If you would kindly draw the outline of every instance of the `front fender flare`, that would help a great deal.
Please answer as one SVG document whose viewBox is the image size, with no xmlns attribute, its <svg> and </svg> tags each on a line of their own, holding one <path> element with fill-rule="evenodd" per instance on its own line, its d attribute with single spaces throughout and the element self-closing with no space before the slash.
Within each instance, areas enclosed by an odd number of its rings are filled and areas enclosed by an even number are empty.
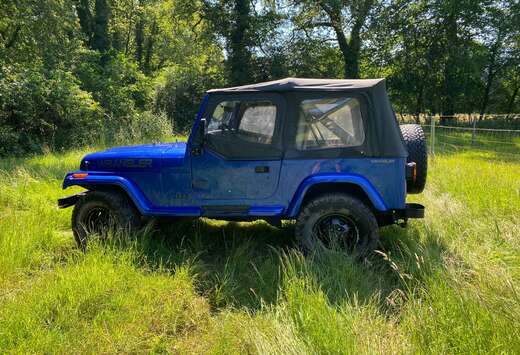
<svg viewBox="0 0 520 355">
<path fill-rule="evenodd" d="M 299 211 L 304 198 L 309 188 L 317 184 L 326 183 L 350 183 L 359 186 L 366 194 L 372 203 L 375 209 L 379 211 L 386 211 L 387 208 L 381 196 L 375 187 L 365 178 L 359 175 L 349 174 L 334 173 L 332 174 L 319 174 L 308 177 L 300 184 L 289 205 L 287 213 L 289 217 L 296 217 Z"/>
<path fill-rule="evenodd" d="M 115 185 L 121 187 L 127 194 L 129 198 L 133 201 L 135 205 L 142 214 L 147 214 L 150 210 L 150 203 L 138 187 L 129 180 L 123 177 L 115 175 L 103 173 L 96 173 L 88 172 L 87 176 L 79 178 L 75 178 L 72 174 L 83 173 L 87 172 L 82 171 L 68 173 L 65 177 L 62 185 L 63 189 L 73 186 L 77 186 L 86 187 L 98 185 Z"/>
<path fill-rule="evenodd" d="M 81 186 L 87 188 L 98 185 L 119 186 L 126 192 L 128 196 L 134 203 L 136 207 L 142 215 L 151 216 L 180 216 L 197 217 L 201 215 L 201 209 L 196 206 L 183 206 L 161 207 L 156 207 L 150 202 L 139 188 L 132 181 L 121 176 L 115 175 L 109 173 L 77 171 L 66 174 L 63 184 L 63 189 L 73 186 Z M 87 173 L 86 177 L 74 178 L 73 174 Z"/>
</svg>

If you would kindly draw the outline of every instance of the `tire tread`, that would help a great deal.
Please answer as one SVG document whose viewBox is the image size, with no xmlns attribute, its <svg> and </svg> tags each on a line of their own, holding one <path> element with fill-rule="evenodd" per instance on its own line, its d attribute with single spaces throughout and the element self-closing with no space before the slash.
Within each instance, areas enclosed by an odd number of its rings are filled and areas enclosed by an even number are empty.
<svg viewBox="0 0 520 355">
<path fill-rule="evenodd" d="M 399 126 L 409 155 L 407 161 L 408 162 L 415 162 L 417 167 L 417 177 L 415 183 L 407 183 L 407 192 L 413 194 L 421 193 L 425 189 L 428 164 L 428 155 L 425 135 L 423 130 L 420 125 L 414 124 L 404 124 Z"/>
<path fill-rule="evenodd" d="M 302 209 L 297 219 L 295 229 L 295 233 L 297 241 L 300 247 L 305 252 L 311 252 L 306 244 L 305 239 L 310 237 L 304 232 L 310 220 L 314 215 L 322 213 L 325 209 L 345 208 L 356 213 L 358 217 L 365 218 L 368 226 L 369 232 L 368 240 L 367 244 L 363 246 L 361 250 L 355 250 L 358 255 L 365 255 L 375 249 L 378 243 L 378 226 L 376 218 L 370 208 L 361 201 L 347 194 L 334 194 L 328 193 L 317 197 L 306 204 Z"/>
</svg>

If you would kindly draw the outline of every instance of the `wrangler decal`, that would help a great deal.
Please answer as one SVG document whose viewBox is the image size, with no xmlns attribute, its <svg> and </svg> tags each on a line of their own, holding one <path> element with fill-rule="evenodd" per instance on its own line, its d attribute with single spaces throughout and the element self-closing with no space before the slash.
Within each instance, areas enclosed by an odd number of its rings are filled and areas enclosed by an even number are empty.
<svg viewBox="0 0 520 355">
<path fill-rule="evenodd" d="M 108 168 L 151 168 L 153 163 L 152 159 L 106 159 L 98 161 L 101 167 Z"/>
</svg>

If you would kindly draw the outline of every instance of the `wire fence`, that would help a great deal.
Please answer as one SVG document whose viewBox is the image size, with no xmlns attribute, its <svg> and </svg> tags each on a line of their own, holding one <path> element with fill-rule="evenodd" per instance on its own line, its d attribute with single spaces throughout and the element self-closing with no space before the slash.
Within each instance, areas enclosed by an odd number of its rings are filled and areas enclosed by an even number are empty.
<svg viewBox="0 0 520 355">
<path fill-rule="evenodd" d="M 482 115 L 473 113 L 471 114 L 441 115 L 433 115 L 421 114 L 417 115 L 403 114 L 398 114 L 399 120 L 403 122 L 414 123 L 420 123 L 429 124 L 432 119 L 436 121 L 436 124 L 453 127 L 469 127 L 493 129 L 499 129 L 520 130 L 520 114 L 488 114 Z"/>
<path fill-rule="evenodd" d="M 422 126 L 428 141 L 428 147 L 431 155 L 440 154 L 445 154 L 468 151 L 479 152 L 493 156 L 508 159 L 520 160 L 520 129 L 487 128 L 477 127 L 475 120 L 471 121 L 459 122 L 455 125 L 451 125 L 441 124 L 441 119 L 437 116 L 426 116 L 419 124 Z M 406 122 L 406 121 L 401 118 L 401 121 Z"/>
</svg>

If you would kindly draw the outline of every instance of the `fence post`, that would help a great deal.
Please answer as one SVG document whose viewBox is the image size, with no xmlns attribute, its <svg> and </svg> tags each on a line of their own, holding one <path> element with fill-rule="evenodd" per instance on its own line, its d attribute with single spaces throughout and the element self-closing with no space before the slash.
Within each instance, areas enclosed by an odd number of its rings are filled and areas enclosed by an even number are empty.
<svg viewBox="0 0 520 355">
<path fill-rule="evenodd" d="M 430 133 L 430 147 L 432 160 L 435 154 L 435 147 L 434 149 L 435 141 L 435 116 L 431 116 L 430 121 L 431 132 Z"/>
<path fill-rule="evenodd" d="M 476 125 L 477 119 L 475 118 L 473 118 L 472 127 L 472 135 L 471 142 L 473 146 L 475 144 L 476 134 Z"/>
</svg>

